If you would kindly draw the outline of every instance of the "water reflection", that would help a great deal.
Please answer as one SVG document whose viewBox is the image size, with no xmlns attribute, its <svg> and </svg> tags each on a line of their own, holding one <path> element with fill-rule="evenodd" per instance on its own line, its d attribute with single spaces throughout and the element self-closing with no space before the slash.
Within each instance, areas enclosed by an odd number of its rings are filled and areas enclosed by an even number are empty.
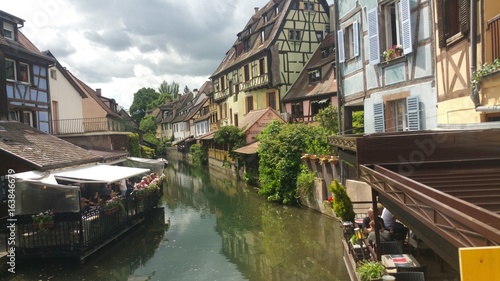
<svg viewBox="0 0 500 281">
<path fill-rule="evenodd" d="M 84 265 L 80 265 L 73 260 L 39 260 L 18 265 L 15 275 L 2 276 L 7 280 L 124 280 L 131 281 L 154 280 L 343 280 L 349 280 L 342 258 L 339 226 L 332 219 L 310 210 L 284 206 L 268 203 L 251 188 L 221 173 L 194 168 L 184 163 L 169 159 L 169 165 L 165 171 L 168 178 L 161 203 L 164 208 L 152 214 L 144 224 L 130 235 L 123 236 L 88 259 Z M 164 226 L 168 220 L 171 226 Z"/>
</svg>

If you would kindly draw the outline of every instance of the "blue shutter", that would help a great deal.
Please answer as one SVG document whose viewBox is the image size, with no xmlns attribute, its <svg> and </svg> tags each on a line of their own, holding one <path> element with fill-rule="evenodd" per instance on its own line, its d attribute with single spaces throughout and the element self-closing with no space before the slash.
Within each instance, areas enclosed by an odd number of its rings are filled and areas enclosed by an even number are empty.
<svg viewBox="0 0 500 281">
<path fill-rule="evenodd" d="M 338 55 L 339 63 L 343 63 L 345 60 L 344 40 L 344 34 L 342 29 L 341 29 L 337 31 L 337 43 Z"/>
<path fill-rule="evenodd" d="M 374 122 L 375 132 L 385 132 L 385 128 L 384 109 L 384 104 L 382 103 L 377 103 L 373 105 L 374 109 Z"/>
<path fill-rule="evenodd" d="M 411 22 L 410 7 L 409 0 L 401 0 L 400 2 L 400 6 L 402 26 L 402 42 L 403 52 L 405 55 L 411 53 L 412 51 L 412 45 L 411 26 Z"/>
<path fill-rule="evenodd" d="M 367 12 L 368 23 L 369 51 L 369 60 L 372 65 L 380 63 L 380 49 L 379 45 L 378 24 L 378 19 L 377 8 L 373 8 Z"/>
<path fill-rule="evenodd" d="M 407 113 L 407 122 L 408 130 L 411 131 L 416 131 L 421 129 L 420 122 L 420 109 L 418 96 L 414 97 L 409 97 L 406 99 Z"/>
<path fill-rule="evenodd" d="M 354 21 L 353 24 L 353 53 L 354 57 L 360 56 L 359 55 L 359 26 L 357 21 Z"/>
</svg>

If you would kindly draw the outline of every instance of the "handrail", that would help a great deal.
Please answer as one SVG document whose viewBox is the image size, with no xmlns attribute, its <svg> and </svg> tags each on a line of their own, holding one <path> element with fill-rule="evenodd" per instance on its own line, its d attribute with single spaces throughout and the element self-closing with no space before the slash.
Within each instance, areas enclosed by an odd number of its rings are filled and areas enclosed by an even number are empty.
<svg viewBox="0 0 500 281">
<path fill-rule="evenodd" d="M 77 134 L 97 132 L 131 132 L 135 130 L 135 124 L 130 120 L 123 120 L 104 117 L 98 117 L 94 118 L 88 118 L 66 119 L 53 120 L 52 122 L 54 134 L 58 135 L 73 134 Z"/>
</svg>

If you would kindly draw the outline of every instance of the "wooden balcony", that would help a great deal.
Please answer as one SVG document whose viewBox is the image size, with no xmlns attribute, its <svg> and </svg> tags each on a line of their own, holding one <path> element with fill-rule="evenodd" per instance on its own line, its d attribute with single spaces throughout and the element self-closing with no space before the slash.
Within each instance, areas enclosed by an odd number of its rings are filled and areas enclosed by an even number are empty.
<svg viewBox="0 0 500 281">
<path fill-rule="evenodd" d="M 357 150 L 357 140 L 363 136 L 361 135 L 333 135 L 328 137 L 328 143 L 332 146 L 334 147 L 352 151 L 356 152 Z"/>
<path fill-rule="evenodd" d="M 258 88 L 267 87 L 269 82 L 269 78 L 267 74 L 266 74 L 259 76 L 255 77 L 248 81 L 240 83 L 240 91 L 250 91 Z"/>
</svg>

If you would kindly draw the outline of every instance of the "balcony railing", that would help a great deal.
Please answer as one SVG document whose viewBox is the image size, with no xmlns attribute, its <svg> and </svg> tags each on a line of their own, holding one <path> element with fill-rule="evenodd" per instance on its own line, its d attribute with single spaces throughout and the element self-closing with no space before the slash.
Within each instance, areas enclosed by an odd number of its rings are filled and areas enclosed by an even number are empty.
<svg viewBox="0 0 500 281">
<path fill-rule="evenodd" d="M 488 21 L 487 26 L 487 31 L 490 31 L 491 37 L 492 58 L 494 59 L 496 58 L 500 58 L 500 14 L 493 18 Z"/>
<path fill-rule="evenodd" d="M 362 136 L 360 135 L 333 135 L 328 137 L 328 142 L 331 146 L 340 148 L 353 151 L 356 152 L 357 150 L 357 139 Z"/>
<path fill-rule="evenodd" d="M 252 78 L 251 80 L 244 82 L 240 84 L 240 91 L 248 91 L 252 90 L 256 88 L 262 87 L 267 85 L 269 81 L 269 78 L 267 74 L 265 74 L 260 76 Z"/>
<path fill-rule="evenodd" d="M 98 132 L 131 132 L 135 130 L 135 125 L 132 121 L 128 120 L 120 120 L 103 117 L 104 118 L 92 118 L 74 119 L 70 119 L 52 120 L 53 129 L 54 135 L 77 134 L 89 133 Z"/>
</svg>

